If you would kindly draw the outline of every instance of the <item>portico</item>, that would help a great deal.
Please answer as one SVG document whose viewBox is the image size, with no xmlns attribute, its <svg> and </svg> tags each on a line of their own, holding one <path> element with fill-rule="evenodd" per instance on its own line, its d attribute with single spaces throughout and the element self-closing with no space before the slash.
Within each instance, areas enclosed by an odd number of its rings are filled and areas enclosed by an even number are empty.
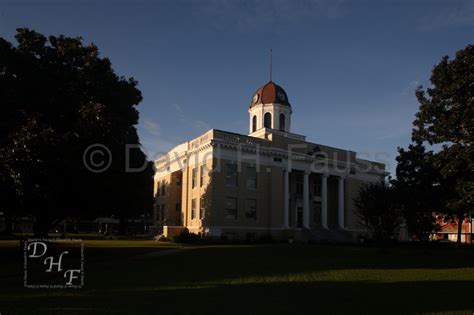
<svg viewBox="0 0 474 315">
<path fill-rule="evenodd" d="M 337 211 L 334 211 L 333 216 L 337 216 L 337 227 L 332 228 L 344 229 L 345 204 L 345 175 L 331 175 L 327 173 L 314 173 L 308 170 L 295 170 L 289 171 L 286 167 L 283 171 L 283 185 L 282 189 L 283 203 L 283 227 L 288 229 L 293 228 L 302 228 L 306 229 L 317 228 L 329 229 L 328 218 L 328 177 L 337 179 Z M 302 176 L 302 188 L 297 187 L 296 192 L 290 190 L 290 177 L 294 178 L 298 176 Z M 290 225 L 290 211 L 296 214 Z M 310 182 L 313 182 L 313 189 L 310 193 Z M 314 203 L 320 205 L 320 207 L 311 207 Z M 297 222 L 302 221 L 301 227 Z M 295 201 L 290 204 L 291 198 Z M 297 220 L 300 214 L 301 220 Z M 297 186 L 301 183 L 296 182 Z M 319 209 L 320 213 L 316 213 Z"/>
</svg>

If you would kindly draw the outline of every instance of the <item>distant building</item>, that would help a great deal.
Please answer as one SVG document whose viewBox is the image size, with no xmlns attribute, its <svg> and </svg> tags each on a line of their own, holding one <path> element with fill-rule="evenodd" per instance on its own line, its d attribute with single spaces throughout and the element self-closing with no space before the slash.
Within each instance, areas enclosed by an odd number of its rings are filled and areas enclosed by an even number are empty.
<svg viewBox="0 0 474 315">
<path fill-rule="evenodd" d="M 108 234 L 111 233 L 118 233 L 120 221 L 118 219 L 110 217 L 98 217 L 92 222 L 96 224 L 97 224 L 98 233 Z"/>
<path fill-rule="evenodd" d="M 11 230 L 13 233 L 24 234 L 33 233 L 33 228 L 35 223 L 35 219 L 33 216 L 29 215 L 23 215 L 25 216 L 17 217 L 13 218 L 9 224 L 11 224 Z M 7 230 L 7 223 L 8 225 L 6 218 L 3 213 L 0 213 L 0 233 L 1 233 Z"/>
<path fill-rule="evenodd" d="M 430 236 L 432 240 L 452 242 L 457 242 L 458 232 L 458 220 L 459 219 L 455 218 L 451 221 L 445 221 L 443 215 L 437 215 L 437 224 L 440 230 Z M 472 235 L 473 231 L 472 226 L 472 219 L 466 218 L 462 221 L 461 238 L 461 243 L 471 243 Z"/>
<path fill-rule="evenodd" d="M 271 236 L 276 239 L 355 240 L 358 235 L 365 233 L 353 211 L 353 199 L 363 183 L 382 181 L 386 175 L 384 164 L 369 161 L 358 158 L 355 152 L 309 142 L 304 135 L 291 133 L 291 117 L 293 109 L 283 88 L 270 81 L 255 92 L 249 108 L 249 135 L 244 135 L 213 129 L 208 131 L 198 137 L 177 146 L 155 162 L 157 169 L 154 179 L 155 187 L 154 223 L 164 235 L 176 234 L 184 229 L 210 237 L 221 237 L 247 239 Z M 351 132 L 340 128 L 334 125 L 336 132 Z"/>
</svg>

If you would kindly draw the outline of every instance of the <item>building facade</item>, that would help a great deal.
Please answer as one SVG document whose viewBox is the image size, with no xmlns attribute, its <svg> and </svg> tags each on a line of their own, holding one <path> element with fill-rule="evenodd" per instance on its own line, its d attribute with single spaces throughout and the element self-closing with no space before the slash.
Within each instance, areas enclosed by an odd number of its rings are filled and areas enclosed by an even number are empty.
<svg viewBox="0 0 474 315">
<path fill-rule="evenodd" d="M 154 192 L 155 196 L 154 219 L 158 231 L 166 236 L 177 234 L 184 229 L 208 237 L 225 237 L 229 239 L 254 239 L 270 236 L 275 239 L 289 239 L 346 241 L 355 240 L 359 234 L 366 233 L 354 213 L 353 199 L 363 183 L 382 181 L 385 175 L 385 165 L 357 158 L 355 152 L 308 142 L 305 136 L 291 133 L 292 108 L 286 93 L 281 87 L 270 81 L 255 92 L 249 107 L 249 135 L 243 135 L 220 130 L 212 129 L 198 137 L 177 146 L 155 162 Z"/>
</svg>

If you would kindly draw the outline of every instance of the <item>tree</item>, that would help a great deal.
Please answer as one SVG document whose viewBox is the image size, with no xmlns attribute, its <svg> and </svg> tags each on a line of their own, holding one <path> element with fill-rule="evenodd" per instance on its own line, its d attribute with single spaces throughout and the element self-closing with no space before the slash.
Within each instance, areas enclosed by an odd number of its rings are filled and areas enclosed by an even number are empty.
<svg viewBox="0 0 474 315">
<path fill-rule="evenodd" d="M 447 183 L 442 187 L 450 192 L 447 196 L 445 204 L 447 211 L 457 215 L 458 221 L 458 243 L 461 242 L 462 221 L 464 220 L 465 213 L 472 212 L 474 207 L 474 150 L 473 146 L 474 134 L 474 45 L 468 45 L 467 47 L 457 52 L 455 59 L 451 60 L 446 56 L 434 67 L 430 80 L 433 86 L 425 90 L 421 86 L 417 88 L 416 95 L 420 106 L 414 124 L 412 139 L 417 142 L 426 142 L 430 145 L 441 145 L 441 150 L 433 156 L 433 165 L 439 172 Z"/>
<path fill-rule="evenodd" d="M 441 175 L 433 165 L 433 157 L 434 155 L 432 151 L 427 152 L 425 148 L 421 143 L 409 145 L 408 149 L 398 148 L 399 154 L 397 158 L 396 178 L 391 181 L 395 195 L 397 206 L 402 212 L 410 234 L 415 235 L 422 241 L 428 241 L 430 233 L 437 229 L 436 224 L 436 220 L 433 213 L 442 210 L 443 192 L 442 179 Z"/>
<path fill-rule="evenodd" d="M 355 213 L 359 218 L 362 225 L 370 231 L 375 240 L 380 241 L 386 241 L 394 238 L 396 233 L 397 233 L 401 222 L 401 217 L 400 212 L 397 208 L 394 199 L 393 189 L 384 182 L 368 184 L 361 187 L 357 195 L 354 199 Z"/>
<path fill-rule="evenodd" d="M 138 145 L 139 141 L 135 126 L 139 120 L 136 108 L 142 97 L 135 80 L 117 76 L 107 58 L 100 58 L 98 49 L 94 44 L 83 45 L 81 38 L 46 36 L 25 28 L 17 30 L 16 39 L 18 43 L 17 47 L 0 37 L 0 99 L 2 103 L 0 110 L 0 184 L 12 187 L 7 202 L 1 205 L 3 211 L 11 217 L 23 209 L 36 216 L 35 235 L 45 237 L 52 223 L 66 217 L 91 217 L 115 214 L 122 218 L 135 215 L 152 205 L 150 199 L 143 195 L 151 185 L 152 171 L 150 165 L 142 172 L 125 172 L 125 165 L 127 144 Z M 100 163 L 111 164 L 99 172 L 92 172 L 87 162 L 85 154 L 90 145 L 101 144 L 110 151 L 102 152 Z M 130 150 L 130 164 L 138 167 L 146 164 L 146 157 L 140 149 Z"/>
</svg>

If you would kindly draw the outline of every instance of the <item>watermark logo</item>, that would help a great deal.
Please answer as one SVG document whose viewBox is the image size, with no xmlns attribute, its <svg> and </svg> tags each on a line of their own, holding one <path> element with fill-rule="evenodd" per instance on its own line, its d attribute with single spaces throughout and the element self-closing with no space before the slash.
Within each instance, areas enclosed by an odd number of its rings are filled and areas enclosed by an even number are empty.
<svg viewBox="0 0 474 315">
<path fill-rule="evenodd" d="M 81 288 L 84 284 L 84 245 L 82 240 L 74 239 L 28 239 L 24 244 L 24 286 L 27 288 Z"/>
<path fill-rule="evenodd" d="M 173 150 L 169 152 L 159 152 L 152 154 L 138 144 L 124 144 L 124 151 L 117 150 L 113 153 L 119 157 L 115 159 L 115 163 L 125 161 L 124 166 L 116 165 L 115 169 L 122 170 L 128 173 L 136 173 L 144 171 L 148 165 L 147 159 L 137 160 L 133 150 L 140 150 L 145 153 L 147 157 L 153 161 L 153 168 L 156 173 L 169 172 L 173 165 L 179 169 L 200 166 L 205 161 L 212 158 L 216 158 L 210 170 L 207 165 L 204 166 L 208 173 L 221 172 L 221 159 L 232 160 L 238 167 L 238 172 L 242 171 L 241 163 L 250 163 L 256 166 L 257 172 L 270 170 L 269 166 L 280 166 L 290 170 L 294 169 L 299 170 L 305 169 L 315 173 L 323 174 L 327 173 L 342 174 L 363 174 L 372 173 L 385 176 L 386 170 L 391 168 L 390 161 L 391 155 L 386 152 L 355 152 L 337 149 L 323 149 L 317 145 L 306 143 L 295 144 L 262 146 L 256 139 L 249 139 L 245 137 L 217 139 L 220 141 L 211 143 L 212 149 L 199 151 L 199 142 L 195 141 L 190 148 L 181 151 Z M 92 173 L 102 173 L 108 170 L 112 165 L 112 152 L 105 144 L 95 143 L 85 149 L 82 156 L 84 167 Z M 225 153 L 227 149 L 232 151 L 232 155 Z"/>
<path fill-rule="evenodd" d="M 90 171 L 94 173 L 101 173 L 107 170 L 110 166 L 112 162 L 112 154 L 109 148 L 102 144 L 97 143 L 91 145 L 87 147 L 83 154 L 83 163 L 86 168 Z"/>
</svg>

